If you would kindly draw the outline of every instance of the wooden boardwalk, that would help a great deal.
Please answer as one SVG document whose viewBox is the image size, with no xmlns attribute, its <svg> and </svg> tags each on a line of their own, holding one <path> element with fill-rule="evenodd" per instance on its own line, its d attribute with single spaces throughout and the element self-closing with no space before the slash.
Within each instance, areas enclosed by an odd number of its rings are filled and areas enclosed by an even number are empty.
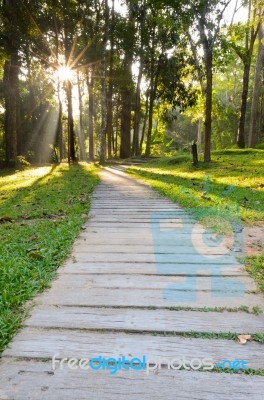
<svg viewBox="0 0 264 400">
<path fill-rule="evenodd" d="M 214 236 L 203 231 L 193 218 L 178 206 L 159 195 L 147 186 L 126 175 L 120 167 L 104 169 L 101 174 L 102 181 L 94 193 L 89 221 L 74 245 L 72 255 L 58 271 L 58 276 L 50 289 L 36 299 L 37 305 L 32 311 L 23 328 L 3 354 L 0 364 L 0 400 L 91 400 L 100 398 L 109 399 L 198 399 L 203 400 L 220 399 L 259 400 L 263 398 L 264 378 L 260 376 L 188 370 L 167 370 L 166 359 L 185 359 L 188 368 L 192 359 L 212 358 L 214 364 L 226 360 L 245 360 L 251 369 L 264 369 L 264 358 L 263 345 L 252 340 L 244 346 L 235 341 L 219 337 L 205 338 L 205 333 L 225 333 L 252 334 L 264 331 L 264 316 L 233 309 L 246 306 L 250 309 L 264 307 L 263 297 L 230 250 L 224 254 L 220 248 L 212 245 Z M 107 358 L 125 356 L 129 358 L 146 356 L 147 360 L 161 358 L 162 369 L 150 371 L 118 371 L 114 376 L 107 371 L 85 371 L 81 369 L 52 369 L 52 357 L 56 354 L 59 360 L 66 358 L 86 359 L 101 356 Z M 202 236 L 208 245 L 199 249 Z M 218 312 L 215 307 L 223 308 L 222 312 Z"/>
</svg>

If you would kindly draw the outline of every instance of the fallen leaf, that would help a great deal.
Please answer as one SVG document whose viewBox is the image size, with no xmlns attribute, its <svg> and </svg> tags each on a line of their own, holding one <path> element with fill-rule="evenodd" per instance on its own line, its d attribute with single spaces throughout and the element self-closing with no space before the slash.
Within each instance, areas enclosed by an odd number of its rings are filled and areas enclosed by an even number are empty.
<svg viewBox="0 0 264 400">
<path fill-rule="evenodd" d="M 247 341 L 251 340 L 251 335 L 239 335 L 238 338 L 239 343 L 244 345 L 245 343 L 246 345 Z"/>
</svg>

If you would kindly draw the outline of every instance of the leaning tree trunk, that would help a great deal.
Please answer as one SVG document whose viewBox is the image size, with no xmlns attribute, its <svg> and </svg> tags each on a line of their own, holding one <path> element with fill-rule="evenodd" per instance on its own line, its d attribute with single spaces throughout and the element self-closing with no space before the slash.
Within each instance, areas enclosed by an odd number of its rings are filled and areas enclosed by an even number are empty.
<svg viewBox="0 0 264 400">
<path fill-rule="evenodd" d="M 244 62 L 243 82 L 241 99 L 241 103 L 239 124 L 237 138 L 237 144 L 239 148 L 245 148 L 245 127 L 246 119 L 247 103 L 249 87 L 250 73 L 251 64 L 253 51 L 254 49 L 254 44 L 261 26 L 260 19 L 257 23 L 257 11 L 256 4 L 253 4 L 253 9 L 251 12 L 251 3 L 249 3 L 248 24 L 251 20 L 251 13 L 253 10 L 252 25 L 250 30 L 250 34 L 247 30 L 246 35 L 246 43 L 245 48 L 246 52 L 242 58 L 243 64 Z"/>
<path fill-rule="evenodd" d="M 133 51 L 134 49 L 135 25 L 135 18 L 133 10 L 133 6 L 132 1 L 128 1 L 127 4 L 129 11 L 129 17 L 127 26 L 129 45 L 126 43 L 127 46 L 125 50 L 124 62 L 123 63 L 124 69 L 122 78 L 121 101 L 122 106 L 121 111 L 121 126 L 120 149 L 120 158 L 129 158 L 131 155 L 131 120 L 132 102 L 133 88 L 134 88 L 132 76 Z"/>
<path fill-rule="evenodd" d="M 245 131 L 246 113 L 247 107 L 248 89 L 249 85 L 250 69 L 250 64 L 251 64 L 249 60 L 246 60 L 244 65 L 243 80 L 242 92 L 241 99 L 241 103 L 240 114 L 238 131 L 237 140 L 237 144 L 239 148 L 245 148 Z"/>
<path fill-rule="evenodd" d="M 150 92 L 149 103 L 148 122 L 147 138 L 146 145 L 145 156 L 148 157 L 150 156 L 151 148 L 151 139 L 152 135 L 153 119 L 154 101 L 154 93 L 152 88 Z"/>
<path fill-rule="evenodd" d="M 142 150 L 145 136 L 146 129 L 148 117 L 149 107 L 149 93 L 147 93 L 145 105 L 145 113 L 143 125 L 142 130 L 140 142 L 140 154 L 142 154 Z"/>
<path fill-rule="evenodd" d="M 141 56 L 139 71 L 137 83 L 136 94 L 135 110 L 134 121 L 134 127 L 133 148 L 133 155 L 138 156 L 140 155 L 139 133 L 140 122 L 141 102 L 141 85 L 143 73 L 143 59 Z"/>
<path fill-rule="evenodd" d="M 264 47 L 262 41 L 264 36 L 263 33 L 263 29 L 260 25 L 259 33 L 259 37 L 258 52 L 255 71 L 254 78 L 254 85 L 252 97 L 251 113 L 250 118 L 250 124 L 249 137 L 248 146 L 254 148 L 258 141 L 257 117 L 258 113 L 258 106 L 259 102 L 260 90 L 261 75 L 263 66 L 264 57 Z"/>
<path fill-rule="evenodd" d="M 147 138 L 146 143 L 145 156 L 148 157 L 150 156 L 151 148 L 151 138 L 152 134 L 153 118 L 154 102 L 155 98 L 154 89 L 154 67 L 155 69 L 154 60 L 154 33 L 153 31 L 152 40 L 151 58 L 150 69 L 150 81 L 149 104 L 148 123 Z"/>
<path fill-rule="evenodd" d="M 205 140 L 204 147 L 204 162 L 210 162 L 211 160 L 211 144 L 212 122 L 212 94 L 213 76 L 212 67 L 213 57 L 211 49 L 207 49 L 206 60 L 206 96 L 205 119 L 205 125 L 204 136 Z"/>
<path fill-rule="evenodd" d="M 141 11 L 140 24 L 140 51 L 139 70 L 137 82 L 136 94 L 135 105 L 134 126 L 133 149 L 133 155 L 138 156 L 140 155 L 139 131 L 140 124 L 141 102 L 141 84 L 143 75 L 144 55 L 144 34 L 146 17 L 145 0 Z"/>
</svg>

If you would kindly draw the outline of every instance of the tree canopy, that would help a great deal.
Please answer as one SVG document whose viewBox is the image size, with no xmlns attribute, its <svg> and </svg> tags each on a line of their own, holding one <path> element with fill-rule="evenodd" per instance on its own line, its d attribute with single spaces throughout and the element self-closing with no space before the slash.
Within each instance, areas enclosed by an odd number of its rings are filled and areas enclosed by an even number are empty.
<svg viewBox="0 0 264 400">
<path fill-rule="evenodd" d="M 235 146 L 261 146 L 264 138 L 264 88 L 259 84 L 264 78 L 263 31 L 263 0 L 240 1 L 228 0 L 172 0 L 168 1 L 126 0 L 51 0 L 40 2 L 21 0 L 2 0 L 1 7 L 0 39 L 2 44 L 0 54 L 1 73 L 0 90 L 0 166 L 13 166 L 20 162 L 39 163 L 86 160 L 100 160 L 103 164 L 106 159 L 157 155 L 172 153 L 178 149 L 187 149 L 196 141 L 207 163 L 211 158 L 211 150 Z"/>
</svg>

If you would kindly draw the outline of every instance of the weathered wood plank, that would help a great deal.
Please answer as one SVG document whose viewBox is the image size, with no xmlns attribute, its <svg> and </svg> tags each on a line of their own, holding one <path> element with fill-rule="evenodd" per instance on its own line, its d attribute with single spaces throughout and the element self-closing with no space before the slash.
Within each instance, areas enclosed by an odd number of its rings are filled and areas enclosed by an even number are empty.
<svg viewBox="0 0 264 400">
<path fill-rule="evenodd" d="M 73 250 L 77 252 L 93 254 L 100 253 L 100 254 L 105 253 L 109 254 L 109 255 L 114 253 L 119 254 L 125 253 L 142 254 L 172 254 L 177 255 L 181 254 L 196 255 L 197 257 L 198 253 L 190 242 L 188 246 L 184 246 L 179 243 L 169 243 L 156 245 L 142 244 L 132 244 L 128 243 L 122 244 L 123 243 L 107 244 L 102 244 L 102 241 L 96 244 L 92 244 L 89 240 L 86 241 L 75 243 Z M 225 254 L 222 250 L 212 247 L 208 247 L 203 250 L 202 255 L 215 255 L 217 261 L 217 256 Z M 236 256 L 238 253 L 237 251 L 236 253 L 231 253 Z"/>
<path fill-rule="evenodd" d="M 114 289 L 118 288 L 127 289 L 158 289 L 162 291 L 166 286 L 179 283 L 183 285 L 183 290 L 188 290 L 185 284 L 186 280 L 186 276 L 165 276 L 159 275 L 155 276 L 135 275 L 124 274 L 120 275 L 113 275 L 109 274 L 101 275 L 87 275 L 87 274 L 75 276 L 73 280 L 66 274 L 62 274 L 53 284 L 53 288 L 63 290 L 73 289 L 80 290 L 78 289 L 103 288 Z M 197 277 L 197 279 L 188 286 L 189 290 L 220 291 L 225 291 L 225 288 L 229 281 L 229 278 L 224 277 Z M 257 290 L 257 285 L 248 277 L 237 277 L 237 282 L 243 284 L 246 291 L 250 291 Z"/>
<path fill-rule="evenodd" d="M 204 332 L 223 333 L 232 332 L 250 334 L 262 332 L 264 327 L 264 319 L 262 314 L 258 316 L 251 314 L 240 312 L 204 312 L 188 311 L 184 310 L 180 311 L 173 311 L 164 309 L 158 310 L 117 308 L 75 307 L 51 306 L 44 305 L 36 307 L 31 313 L 31 316 L 26 320 L 25 325 L 33 327 L 87 329 L 125 330 L 129 331 L 170 332 Z"/>
<path fill-rule="evenodd" d="M 136 238 L 130 240 L 125 237 L 109 237 L 109 240 L 103 235 L 99 237 L 94 237 L 91 239 L 87 239 L 84 237 L 75 242 L 73 249 L 76 251 L 83 251 L 91 253 L 138 253 L 149 254 L 154 253 L 187 254 L 198 254 L 192 243 L 187 241 L 183 244 L 175 241 L 169 241 L 164 244 L 155 244 L 155 248 L 151 240 L 150 240 L 140 244 L 138 239 Z M 200 252 L 204 255 L 220 255 L 222 254 L 221 250 L 216 249 L 213 247 L 207 247 Z M 235 252 L 231 251 L 229 253 L 235 256 L 241 254 L 237 251 Z"/>
<path fill-rule="evenodd" d="M 157 274 L 157 268 L 156 263 L 106 263 L 108 262 L 102 263 L 76 262 L 70 259 L 58 270 L 58 274 L 74 273 L 111 274 L 130 274 L 153 275 Z M 206 267 L 195 272 L 195 276 L 223 276 L 248 276 L 248 273 L 244 269 L 239 266 L 234 266 L 230 267 L 226 266 L 223 268 L 214 269 L 213 266 L 207 266 L 207 270 Z M 175 268 L 169 264 L 164 264 L 163 267 L 167 275 L 180 276 L 184 276 L 191 273 L 193 266 L 186 264 L 178 265 L 179 272 L 178 270 L 175 274 Z"/>
<path fill-rule="evenodd" d="M 147 399 L 158 400 L 162 397 L 171 400 L 229 400 L 231 395 L 233 399 L 246 400 L 261 400 L 263 392 L 263 377 L 235 374 L 177 371 L 162 369 L 158 373 L 152 372 L 148 375 L 144 372 L 134 371 L 120 371 L 115 375 L 110 375 L 109 371 L 87 371 L 66 369 L 53 371 L 51 362 L 23 361 L 17 361 L 10 359 L 1 363 L 0 368 L 0 400 L 71 400 L 76 399 L 80 400 L 95 399 L 102 397 L 106 400 L 121 399 L 134 400 L 135 398 L 143 400 Z"/>
<path fill-rule="evenodd" d="M 231 266 L 240 264 L 236 260 L 232 255 L 228 255 L 224 257 L 213 257 L 191 254 L 150 254 L 137 254 L 127 252 L 122 254 L 116 253 L 107 254 L 105 253 L 92 253 L 81 251 L 73 252 L 73 256 L 79 261 L 94 262 L 104 262 L 108 261 L 112 263 L 119 262 L 131 262 L 129 263 L 137 262 L 141 263 L 156 262 L 160 264 L 165 263 L 172 263 L 176 265 L 179 264 L 192 264 L 199 265 L 212 264 L 216 267 L 221 266 L 222 264 Z"/>
<path fill-rule="evenodd" d="M 229 340 L 196 339 L 177 336 L 173 337 L 128 334 L 120 332 L 116 333 L 88 332 L 66 329 L 62 331 L 33 328 L 26 328 L 16 336 L 15 340 L 4 353 L 3 356 L 22 358 L 51 358 L 56 354 L 58 354 L 57 358 L 92 358 L 100 355 L 106 358 L 112 357 L 117 358 L 124 356 L 131 358 L 145 355 L 148 360 L 152 360 L 158 357 L 163 358 L 162 364 L 166 364 L 165 359 L 181 358 L 186 357 L 186 365 L 190 365 L 189 361 L 193 358 L 210 358 L 215 365 L 219 362 L 223 361 L 227 359 L 232 360 L 238 359 L 247 361 L 247 367 L 257 369 L 264 368 L 264 356 L 263 347 L 260 343 L 252 342 L 248 342 L 246 346 L 239 345 L 237 342 Z"/>
<path fill-rule="evenodd" d="M 263 308 L 263 296 L 258 294 L 250 293 L 243 294 L 238 293 L 239 297 L 234 297 L 237 293 L 227 292 L 211 292 L 175 290 L 164 291 L 151 289 L 147 290 L 143 289 L 134 289 L 82 288 L 78 289 L 78 293 L 74 288 L 67 289 L 67 291 L 54 289 L 52 288 L 38 298 L 41 304 L 58 305 L 66 305 L 71 306 L 75 305 L 86 306 L 114 306 L 143 307 L 154 306 L 159 307 L 182 306 L 188 306 L 196 308 L 213 307 L 233 307 L 246 306 L 250 307 L 259 306 Z"/>
</svg>

